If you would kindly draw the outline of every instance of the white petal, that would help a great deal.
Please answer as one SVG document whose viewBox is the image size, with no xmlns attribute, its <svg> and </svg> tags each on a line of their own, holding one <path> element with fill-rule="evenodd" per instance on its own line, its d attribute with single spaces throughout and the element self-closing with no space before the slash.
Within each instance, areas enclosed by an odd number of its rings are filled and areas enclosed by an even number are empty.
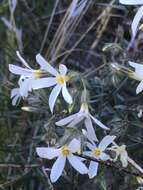
<svg viewBox="0 0 143 190">
<path fill-rule="evenodd" d="M 63 126 L 69 123 L 74 119 L 76 118 L 77 114 L 73 114 L 73 115 L 67 117 L 63 119 L 62 119 L 55 123 L 57 126 Z"/>
<path fill-rule="evenodd" d="M 141 77 L 139 78 L 143 78 L 143 65 L 141 64 L 135 63 L 130 61 L 129 64 L 131 66 L 134 68 L 135 68 L 135 73 Z"/>
<path fill-rule="evenodd" d="M 128 165 L 128 155 L 126 151 L 124 151 L 124 152 L 120 154 L 120 159 L 122 163 L 123 167 L 127 167 Z"/>
<path fill-rule="evenodd" d="M 107 127 L 97 119 L 91 115 L 90 116 L 97 125 L 106 130 L 109 130 L 109 128 Z"/>
<path fill-rule="evenodd" d="M 96 136 L 95 131 L 92 124 L 91 120 L 89 117 L 85 119 L 85 124 L 87 131 L 87 137 L 91 142 L 95 141 L 99 141 L 98 140 Z"/>
<path fill-rule="evenodd" d="M 65 74 L 66 76 L 67 71 L 67 67 L 65 65 L 61 64 L 59 66 L 59 70 L 60 74 L 64 76 Z"/>
<path fill-rule="evenodd" d="M 73 155 L 71 155 L 67 157 L 70 163 L 73 167 L 73 168 L 79 172 L 81 174 L 86 174 L 88 171 L 87 166 L 86 168 L 85 164 L 83 164 L 79 158 Z"/>
<path fill-rule="evenodd" d="M 11 90 L 11 98 L 12 98 L 18 94 L 19 94 L 19 88 L 15 88 Z"/>
<path fill-rule="evenodd" d="M 143 91 L 143 80 L 142 80 L 137 87 L 136 92 L 136 94 L 138 94 Z"/>
<path fill-rule="evenodd" d="M 62 87 L 60 85 L 56 85 L 53 89 L 50 95 L 49 100 L 49 104 L 51 112 L 53 112 L 53 109 L 57 98 L 60 92 Z"/>
<path fill-rule="evenodd" d="M 69 150 L 73 153 L 80 151 L 80 141 L 76 139 L 73 139 L 69 144 L 68 149 L 69 147 Z"/>
<path fill-rule="evenodd" d="M 116 137 L 117 136 L 112 136 L 106 135 L 108 136 L 105 136 L 99 144 L 98 148 L 99 146 L 99 150 L 100 148 L 103 152 L 107 147 L 108 146 L 113 142 Z"/>
<path fill-rule="evenodd" d="M 13 97 L 12 102 L 13 107 L 14 106 L 19 103 L 19 102 L 21 98 L 21 96 L 19 95 L 15 95 L 17 96 Z"/>
<path fill-rule="evenodd" d="M 13 74 L 26 76 L 27 77 L 31 77 L 33 72 L 32 70 L 26 69 L 15 65 L 9 64 L 9 71 L 13 73 Z"/>
<path fill-rule="evenodd" d="M 100 159 L 104 161 L 106 161 L 110 159 L 110 156 L 103 152 L 102 152 L 100 156 Z"/>
<path fill-rule="evenodd" d="M 20 51 L 16 51 L 16 53 L 21 62 L 25 65 L 25 67 L 29 68 L 31 71 L 31 68 L 28 64 L 22 57 L 19 52 Z"/>
<path fill-rule="evenodd" d="M 83 154 L 84 155 L 91 157 L 92 156 L 92 152 L 90 151 L 84 151 Z"/>
<path fill-rule="evenodd" d="M 65 85 L 62 87 L 62 93 L 63 97 L 67 103 L 72 104 L 73 100 L 72 102 L 72 98 L 67 89 Z"/>
<path fill-rule="evenodd" d="M 55 76 L 59 75 L 59 74 L 56 69 L 53 68 L 44 58 L 44 57 L 39 54 L 37 54 L 36 57 L 37 62 L 38 62 L 41 67 L 41 69 L 45 70 Z"/>
<path fill-rule="evenodd" d="M 143 4 L 143 0 L 119 0 L 120 3 L 127 5 L 139 5 Z"/>
<path fill-rule="evenodd" d="M 22 97 L 25 98 L 28 96 L 28 91 L 30 91 L 30 87 L 29 89 L 30 85 L 30 79 L 25 79 L 20 85 L 19 92 Z"/>
<path fill-rule="evenodd" d="M 79 123 L 84 119 L 84 116 L 80 115 L 82 116 L 75 115 L 78 116 L 74 118 L 72 122 L 69 123 L 67 127 L 70 127 L 71 128 L 75 126 Z"/>
<path fill-rule="evenodd" d="M 131 28 L 132 28 L 132 33 L 133 37 L 135 37 L 137 33 L 138 29 L 139 22 L 140 22 L 143 16 L 143 6 L 141 6 L 137 12 L 133 20 Z"/>
<path fill-rule="evenodd" d="M 52 147 L 47 148 L 39 147 L 35 149 L 37 150 L 36 151 L 39 157 L 46 159 L 52 159 L 60 155 L 59 149 L 51 148 Z"/>
<path fill-rule="evenodd" d="M 52 183 L 56 182 L 61 175 L 63 171 L 65 165 L 66 159 L 66 157 L 58 157 L 58 158 L 55 162 L 51 170 L 51 174 L 50 175 L 51 182 L 54 182 Z"/>
<path fill-rule="evenodd" d="M 96 144 L 92 144 L 88 142 L 87 141 L 86 146 L 91 150 L 92 150 L 96 148 L 97 147 Z"/>
<path fill-rule="evenodd" d="M 47 88 L 52 86 L 56 84 L 55 78 L 54 77 L 50 77 L 48 78 L 42 78 L 33 80 L 32 84 L 31 84 L 33 89 L 36 90 L 36 89 Z"/>
<path fill-rule="evenodd" d="M 89 167 L 89 169 L 88 174 L 90 179 L 96 176 L 97 175 L 98 167 L 99 164 L 97 162 L 91 161 Z"/>
</svg>

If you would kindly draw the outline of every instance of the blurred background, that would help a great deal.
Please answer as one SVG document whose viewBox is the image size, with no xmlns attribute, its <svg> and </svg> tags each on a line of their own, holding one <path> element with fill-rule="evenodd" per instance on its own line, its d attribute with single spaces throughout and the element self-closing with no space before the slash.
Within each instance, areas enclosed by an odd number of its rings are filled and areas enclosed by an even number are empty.
<svg viewBox="0 0 143 190">
<path fill-rule="evenodd" d="M 88 0 L 84 6 L 83 10 L 75 15 L 66 25 L 63 20 L 70 5 L 71 0 L 17 0 L 13 6 L 10 0 L 1 0 L 0 3 L 0 190 L 7 190 L 82 190 L 92 189 L 101 190 L 135 190 L 143 188 L 138 182 L 136 178 L 132 176 L 105 166 L 101 166 L 97 177 L 92 180 L 78 174 L 70 168 L 68 168 L 68 173 L 55 184 L 51 184 L 47 174 L 42 171 L 41 162 L 46 166 L 51 167 L 52 161 L 41 161 L 36 154 L 35 147 L 55 143 L 62 137 L 64 129 L 59 127 L 55 127 L 54 123 L 59 119 L 78 110 L 78 98 L 80 94 L 81 86 L 80 82 L 75 84 L 80 93 L 75 92 L 75 87 L 71 86 L 71 91 L 75 98 L 74 103 L 74 107 L 69 107 L 62 101 L 58 102 L 55 115 L 51 115 L 48 105 L 48 90 L 43 90 L 32 92 L 26 100 L 22 101 L 16 106 L 12 106 L 10 95 L 11 89 L 16 87 L 18 78 L 9 72 L 8 65 L 11 64 L 22 65 L 16 55 L 16 50 L 19 50 L 24 58 L 34 68 L 38 68 L 35 59 L 36 54 L 40 52 L 47 60 L 52 62 L 53 65 L 57 65 L 62 62 L 74 72 L 78 72 L 83 74 L 87 83 L 87 87 L 90 92 L 90 103 L 93 111 L 100 117 L 105 124 L 111 128 L 110 135 L 116 135 L 118 144 L 126 144 L 129 156 L 143 167 L 143 151 L 142 147 L 143 141 L 143 119 L 142 115 L 143 103 L 143 99 L 142 94 L 136 95 L 135 90 L 137 85 L 136 81 L 128 78 L 128 76 L 116 72 L 112 67 L 112 63 L 117 63 L 128 67 L 128 59 L 142 64 L 143 58 L 143 38 L 142 31 L 139 32 L 134 47 L 127 48 L 129 44 L 131 36 L 131 32 L 130 28 L 131 22 L 137 10 L 137 7 L 120 5 L 118 0 Z M 99 131 L 99 136 L 103 137 L 104 133 Z"/>
</svg>

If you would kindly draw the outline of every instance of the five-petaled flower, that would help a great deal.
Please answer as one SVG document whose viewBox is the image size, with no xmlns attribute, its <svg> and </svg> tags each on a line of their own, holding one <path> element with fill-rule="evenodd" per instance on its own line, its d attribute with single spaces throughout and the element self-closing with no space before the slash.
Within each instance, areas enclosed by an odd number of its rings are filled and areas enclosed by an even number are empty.
<svg viewBox="0 0 143 190">
<path fill-rule="evenodd" d="M 58 96 L 62 90 L 63 99 L 64 98 L 67 103 L 72 104 L 72 98 L 69 93 L 67 89 L 66 84 L 69 79 L 70 78 L 66 75 L 67 73 L 67 67 L 65 65 L 61 64 L 59 66 L 59 72 L 55 69 L 39 54 L 36 57 L 37 62 L 42 65 L 44 65 L 43 69 L 50 73 L 54 77 L 50 77 L 38 79 L 38 84 L 37 86 L 37 81 L 34 81 L 32 86 L 34 90 L 35 89 L 46 88 L 48 87 L 55 86 L 52 91 L 49 98 L 49 104 L 51 112 L 53 112 L 53 109 Z"/>
<path fill-rule="evenodd" d="M 87 146 L 90 150 L 91 151 L 86 151 L 82 154 L 84 154 L 90 157 L 96 158 L 98 160 L 106 161 L 110 159 L 110 156 L 109 155 L 105 153 L 106 148 L 113 142 L 116 137 L 117 136 L 110 136 L 108 135 L 104 137 L 101 141 L 98 146 L 94 143 L 92 143 L 94 142 L 90 143 L 88 141 Z M 99 163 L 95 161 L 90 161 L 89 170 L 88 172 L 89 178 L 92 178 L 96 176 L 97 175 L 98 167 Z"/>
<path fill-rule="evenodd" d="M 83 174 L 87 174 L 88 172 L 88 170 L 84 163 L 83 163 L 79 157 L 74 155 L 74 153 L 78 152 L 80 149 L 80 141 L 76 139 L 73 139 L 69 144 L 69 145 L 62 146 L 62 147 L 57 149 L 55 148 L 50 147 L 46 148 L 41 148 L 43 147 L 36 148 L 37 153 L 39 157 L 47 159 L 52 159 L 56 157 L 58 157 L 54 164 L 53 164 L 50 175 L 50 178 L 53 183 L 57 181 L 62 174 L 63 170 L 65 166 L 66 161 L 67 159 L 72 166 L 72 167 L 80 173 Z"/>
<path fill-rule="evenodd" d="M 58 126 L 62 126 L 67 125 L 69 127 L 73 127 L 77 125 L 79 123 L 84 120 L 84 121 L 88 134 L 93 142 L 94 140 L 98 141 L 96 136 L 95 131 L 92 124 L 92 119 L 94 123 L 95 123 L 100 127 L 106 130 L 109 130 L 109 128 L 108 128 L 97 119 L 91 115 L 88 108 L 88 104 L 86 103 L 82 103 L 81 107 L 79 112 L 65 118 L 60 120 L 61 121 L 56 122 L 57 127 Z"/>
</svg>

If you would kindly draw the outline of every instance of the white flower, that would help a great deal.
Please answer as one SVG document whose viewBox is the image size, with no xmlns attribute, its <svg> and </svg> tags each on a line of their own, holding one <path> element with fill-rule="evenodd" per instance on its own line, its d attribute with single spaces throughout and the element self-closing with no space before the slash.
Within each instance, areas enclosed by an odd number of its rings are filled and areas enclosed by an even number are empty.
<svg viewBox="0 0 143 190">
<path fill-rule="evenodd" d="M 121 161 L 123 167 L 127 167 L 128 165 L 128 154 L 126 150 L 126 146 L 124 145 L 120 145 L 122 146 L 114 145 L 116 146 L 112 146 L 112 147 L 108 149 L 114 151 L 116 154 L 116 158 L 115 156 L 114 161 L 117 161 L 118 157 L 120 157 L 120 161 Z"/>
<path fill-rule="evenodd" d="M 133 66 L 131 67 L 135 68 L 135 72 L 134 72 L 132 77 L 136 79 L 137 80 L 141 81 L 137 87 L 136 92 L 137 94 L 141 92 L 143 89 L 143 65 L 137 63 L 131 62 L 129 62 L 130 66 Z"/>
<path fill-rule="evenodd" d="M 54 148 L 41 148 L 43 147 L 36 148 L 37 154 L 42 158 L 48 159 L 52 159 L 56 157 L 58 157 L 53 166 L 52 167 L 51 171 L 50 178 L 52 182 L 56 182 L 58 179 L 62 174 L 63 170 L 65 166 L 66 161 L 67 159 L 74 169 L 76 169 L 79 173 L 83 174 L 86 174 L 88 171 L 87 167 L 82 163 L 81 159 L 73 154 L 74 153 L 78 152 L 80 149 L 80 141 L 75 139 L 73 139 L 69 144 L 68 146 L 66 145 L 58 149 Z"/>
<path fill-rule="evenodd" d="M 56 123 L 57 126 L 61 126 L 68 125 L 68 127 L 73 127 L 77 125 L 75 124 L 77 124 L 83 120 L 84 120 L 85 125 L 88 133 L 88 135 L 93 142 L 94 140 L 98 141 L 92 124 L 92 119 L 94 123 L 95 123 L 100 127 L 106 130 L 109 130 L 109 128 L 108 128 L 98 120 L 89 113 L 88 105 L 85 103 L 84 102 L 81 106 L 81 108 L 79 112 L 65 118 L 57 122 Z"/>
<path fill-rule="evenodd" d="M 55 85 L 55 86 L 52 91 L 49 98 L 49 104 L 51 112 L 53 112 L 53 109 L 58 96 L 62 90 L 62 93 L 63 97 L 67 103 L 72 104 L 72 98 L 69 93 L 66 86 L 66 82 L 70 79 L 69 78 L 66 74 L 67 74 L 67 67 L 65 65 L 61 64 L 59 66 L 59 72 L 55 69 L 39 54 L 36 57 L 37 62 L 42 66 L 43 66 L 42 69 L 48 72 L 54 76 L 55 77 L 42 78 L 37 80 L 37 81 L 33 82 L 33 86 L 32 84 L 33 89 L 37 89 L 50 87 Z M 38 81 L 38 85 L 37 84 Z"/>
<path fill-rule="evenodd" d="M 143 6 L 141 6 L 137 12 L 133 20 L 131 28 L 132 28 L 132 33 L 133 37 L 132 35 L 132 41 L 134 41 L 136 35 L 138 30 L 139 23 L 143 16 Z M 143 0 L 119 0 L 120 3 L 127 5 L 143 5 Z"/>
<path fill-rule="evenodd" d="M 99 144 L 98 146 L 94 143 L 95 144 L 91 143 L 87 143 L 87 147 L 91 150 L 90 151 L 86 151 L 82 153 L 88 156 L 96 158 L 98 160 L 106 161 L 110 159 L 110 156 L 108 155 L 104 152 L 109 145 L 113 142 L 116 137 L 115 136 L 111 136 L 107 135 L 108 136 L 105 136 Z M 91 161 L 89 167 L 89 173 L 88 171 L 89 178 L 92 178 L 96 176 L 97 175 L 98 167 L 99 163 L 95 161 Z"/>
</svg>

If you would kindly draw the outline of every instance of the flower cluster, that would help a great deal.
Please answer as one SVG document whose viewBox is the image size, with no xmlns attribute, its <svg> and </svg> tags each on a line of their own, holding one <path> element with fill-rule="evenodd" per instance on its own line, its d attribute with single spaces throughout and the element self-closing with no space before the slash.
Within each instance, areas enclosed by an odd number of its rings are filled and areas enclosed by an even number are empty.
<svg viewBox="0 0 143 190">
<path fill-rule="evenodd" d="M 124 146 L 124 148 L 116 146 L 114 141 L 116 137 L 114 136 L 107 135 L 97 144 L 98 140 L 93 123 L 100 127 L 101 129 L 106 130 L 110 129 L 101 122 L 90 113 L 88 103 L 85 101 L 81 102 L 81 106 L 78 112 L 56 122 L 55 124 L 58 126 L 66 126 L 69 128 L 77 128 L 78 124 L 82 124 L 79 126 L 82 126 L 81 131 L 85 140 L 85 141 L 82 147 L 81 144 L 80 137 L 74 138 L 71 142 L 67 141 L 67 143 L 60 147 L 39 147 L 35 149 L 39 157 L 46 159 L 53 159 L 57 157 L 57 159 L 53 165 L 51 171 L 50 178 L 53 183 L 57 181 L 62 174 L 67 160 L 75 170 L 76 170 L 81 174 L 88 174 L 89 178 L 93 178 L 97 175 L 98 165 L 99 165 L 98 161 L 107 161 L 108 160 L 116 161 L 119 156 L 123 166 L 127 167 L 127 153 Z M 39 69 L 35 69 L 31 68 L 27 62 L 22 58 L 19 52 L 16 52 L 18 57 L 23 64 L 23 67 L 18 66 L 10 64 L 8 69 L 14 74 L 20 76 L 18 83 L 19 87 L 12 90 L 11 94 L 12 102 L 13 106 L 22 98 L 27 98 L 29 93 L 34 90 L 45 88 L 54 87 L 49 97 L 49 106 L 52 113 L 53 113 L 54 107 L 59 94 L 61 92 L 64 99 L 68 104 L 72 104 L 73 100 L 67 88 L 67 83 L 70 79 L 66 65 L 60 64 L 59 67 L 59 71 L 49 64 L 40 54 L 36 55 L 36 60 L 39 65 Z M 85 159 L 81 158 L 79 151 L 90 158 L 95 158 L 97 161 L 90 161 L 89 167 L 84 163 Z M 112 159 L 109 152 L 113 151 L 116 155 L 114 159 Z M 84 128 L 85 125 L 86 131 Z M 125 154 L 126 158 L 124 158 Z"/>
</svg>

